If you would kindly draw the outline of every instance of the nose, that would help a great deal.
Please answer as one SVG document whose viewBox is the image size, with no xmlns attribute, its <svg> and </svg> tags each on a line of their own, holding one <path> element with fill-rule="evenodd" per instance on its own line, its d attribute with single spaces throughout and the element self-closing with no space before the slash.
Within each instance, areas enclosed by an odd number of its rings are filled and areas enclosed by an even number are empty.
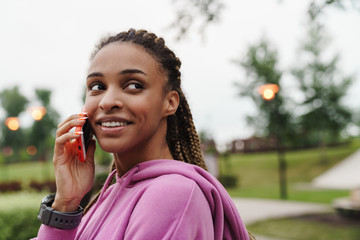
<svg viewBox="0 0 360 240">
<path fill-rule="evenodd" d="M 101 109 L 105 111 L 109 111 L 115 109 L 119 109 L 123 108 L 123 102 L 121 99 L 121 93 L 114 88 L 111 88 L 107 89 L 99 103 L 100 110 Z"/>
</svg>

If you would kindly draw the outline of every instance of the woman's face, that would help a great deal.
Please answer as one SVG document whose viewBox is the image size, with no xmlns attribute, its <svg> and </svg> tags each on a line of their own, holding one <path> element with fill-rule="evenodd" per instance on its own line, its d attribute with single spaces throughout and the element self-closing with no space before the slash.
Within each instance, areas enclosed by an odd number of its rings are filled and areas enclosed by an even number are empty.
<svg viewBox="0 0 360 240">
<path fill-rule="evenodd" d="M 117 153 L 122 153 L 130 151 L 142 151 L 150 146 L 155 147 L 166 142 L 166 117 L 171 114 L 175 113 L 178 103 L 178 96 L 176 92 L 164 92 L 164 85 L 167 80 L 158 62 L 140 46 L 130 43 L 113 43 L 102 48 L 96 55 L 91 63 L 88 71 L 86 100 L 84 109 L 88 114 L 93 130 L 102 149 L 108 152 Z"/>
</svg>

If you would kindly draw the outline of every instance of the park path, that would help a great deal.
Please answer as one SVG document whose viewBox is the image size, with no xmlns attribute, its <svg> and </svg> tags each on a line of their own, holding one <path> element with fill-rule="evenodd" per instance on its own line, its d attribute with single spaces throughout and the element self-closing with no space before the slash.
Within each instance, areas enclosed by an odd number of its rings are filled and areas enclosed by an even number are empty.
<svg viewBox="0 0 360 240">
<path fill-rule="evenodd" d="M 359 172 L 360 166 L 360 149 L 330 169 L 313 180 L 312 184 L 314 187 L 330 189 L 346 189 L 350 190 L 360 187 L 360 176 Z"/>
<path fill-rule="evenodd" d="M 241 198 L 232 198 L 238 210 L 245 225 L 249 225 L 258 221 L 275 218 L 298 216 L 311 213 L 323 213 L 332 211 L 331 205 L 325 204 L 320 204 L 299 202 L 293 201 L 261 199 Z M 286 240 L 284 239 L 271 238 L 266 236 L 261 236 L 255 235 L 257 240 Z"/>
<path fill-rule="evenodd" d="M 258 221 L 274 218 L 297 216 L 312 213 L 321 213 L 328 212 L 332 211 L 332 206 L 327 204 L 321 204 L 301 202 L 282 200 L 263 199 L 241 198 L 232 198 L 245 224 L 248 225 L 254 223 Z"/>
</svg>

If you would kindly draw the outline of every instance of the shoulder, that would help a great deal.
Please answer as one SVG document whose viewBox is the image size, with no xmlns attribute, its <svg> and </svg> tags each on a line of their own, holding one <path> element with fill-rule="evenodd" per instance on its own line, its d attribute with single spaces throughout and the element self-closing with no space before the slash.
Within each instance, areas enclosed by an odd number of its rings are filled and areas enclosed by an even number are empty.
<svg viewBox="0 0 360 240">
<path fill-rule="evenodd" d="M 184 200 L 196 192 L 202 195 L 203 201 L 211 201 L 211 192 L 219 185 L 216 179 L 204 170 L 197 166 L 174 160 L 153 160 L 139 164 L 137 172 L 132 177 L 132 183 L 136 185 L 140 183 L 143 189 L 145 185 L 145 191 L 142 191 L 146 197 L 156 198 L 158 193 L 162 193 L 166 194 L 168 198 L 172 196 L 177 197 Z"/>
<path fill-rule="evenodd" d="M 211 214 L 210 206 L 208 201 L 198 184 L 193 180 L 178 174 L 170 174 L 166 175 L 160 176 L 150 181 L 139 200 L 137 208 L 148 217 L 154 214 L 157 217 L 162 216 L 163 219 L 171 218 L 180 220 L 181 219 L 194 218 L 205 214 L 210 216 Z"/>
<path fill-rule="evenodd" d="M 202 193 L 200 188 L 194 180 L 188 178 L 178 174 L 166 174 L 147 181 L 146 188 L 142 196 L 146 201 L 148 203 L 152 202 L 155 204 L 161 203 L 163 206 L 167 204 L 172 204 L 176 203 L 177 207 L 185 206 L 188 200 L 196 195 L 200 194 L 200 198 L 197 197 L 198 201 L 206 201 L 205 197 L 201 198 Z"/>
<path fill-rule="evenodd" d="M 156 177 L 149 182 L 149 189 L 151 190 L 162 189 L 182 191 L 188 191 L 193 188 L 197 186 L 196 182 L 194 180 L 179 174 L 173 173 L 172 174 L 168 174 Z"/>
<path fill-rule="evenodd" d="M 148 182 L 132 213 L 127 231 L 131 239 L 138 239 L 134 236 L 142 236 L 143 232 L 150 239 L 199 239 L 195 237 L 200 232 L 203 234 L 212 234 L 213 231 L 211 211 L 207 199 L 195 181 L 179 174 L 166 174 L 146 181 Z M 202 238 L 205 239 L 212 239 L 210 238 Z"/>
</svg>

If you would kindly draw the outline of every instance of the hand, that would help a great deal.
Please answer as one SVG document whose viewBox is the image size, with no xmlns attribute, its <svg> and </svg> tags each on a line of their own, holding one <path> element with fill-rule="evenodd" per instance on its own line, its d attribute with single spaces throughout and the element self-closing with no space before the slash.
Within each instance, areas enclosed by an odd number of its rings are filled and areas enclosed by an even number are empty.
<svg viewBox="0 0 360 240">
<path fill-rule="evenodd" d="M 58 125 L 58 129 L 56 133 L 56 137 L 53 160 L 57 188 L 55 200 L 52 206 L 55 210 L 66 212 L 76 211 L 83 197 L 92 187 L 94 180 L 94 174 L 95 168 L 94 163 L 95 141 L 92 140 L 89 147 L 85 161 L 84 163 L 79 161 L 75 147 L 75 139 L 81 136 L 79 133 L 73 132 L 69 132 L 73 127 L 82 126 L 85 122 L 84 116 L 79 116 L 75 114 L 66 119 L 66 120 Z"/>
</svg>

